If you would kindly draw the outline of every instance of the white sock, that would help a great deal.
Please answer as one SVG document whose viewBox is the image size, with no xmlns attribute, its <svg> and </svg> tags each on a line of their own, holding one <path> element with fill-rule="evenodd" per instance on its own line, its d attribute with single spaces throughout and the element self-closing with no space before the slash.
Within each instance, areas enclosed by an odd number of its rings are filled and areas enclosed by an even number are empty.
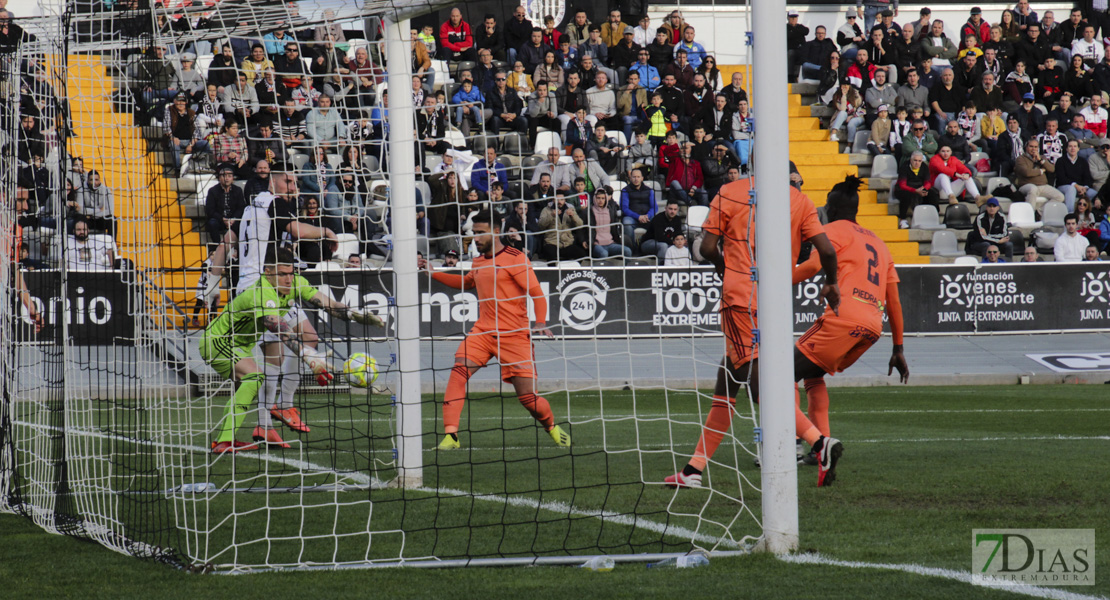
<svg viewBox="0 0 1110 600">
<path fill-rule="evenodd" d="M 280 366 L 272 365 L 269 361 L 264 361 L 263 365 L 265 378 L 260 392 L 261 396 L 258 412 L 258 422 L 259 426 L 267 429 L 273 428 L 272 418 L 269 410 L 276 404 L 278 390 L 279 380 L 281 372 Z"/>
<path fill-rule="evenodd" d="M 280 408 L 285 409 L 293 407 L 295 394 L 300 384 L 301 378 L 301 360 L 293 356 L 287 350 L 281 367 L 282 377 L 280 389 L 281 391 Z"/>
</svg>

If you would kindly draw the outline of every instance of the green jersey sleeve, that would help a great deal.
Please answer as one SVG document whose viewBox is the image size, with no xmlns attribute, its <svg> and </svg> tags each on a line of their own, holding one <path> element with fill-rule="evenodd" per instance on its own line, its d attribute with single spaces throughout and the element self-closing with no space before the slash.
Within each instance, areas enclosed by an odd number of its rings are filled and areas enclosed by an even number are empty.
<svg viewBox="0 0 1110 600">
<path fill-rule="evenodd" d="M 292 284 L 290 294 L 286 297 L 291 301 L 308 301 L 315 297 L 318 291 L 307 279 L 300 275 L 296 275 Z"/>
</svg>

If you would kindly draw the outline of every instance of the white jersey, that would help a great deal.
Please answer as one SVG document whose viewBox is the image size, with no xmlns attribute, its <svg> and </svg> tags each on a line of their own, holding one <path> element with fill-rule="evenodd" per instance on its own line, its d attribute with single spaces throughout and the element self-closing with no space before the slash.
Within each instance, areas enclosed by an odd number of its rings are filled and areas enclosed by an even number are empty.
<svg viewBox="0 0 1110 600">
<path fill-rule="evenodd" d="M 236 292 L 241 293 L 260 278 L 263 270 L 267 248 L 277 240 L 270 240 L 272 233 L 272 223 L 271 208 L 276 196 L 269 192 L 261 192 L 253 198 L 245 208 L 239 224 L 238 238 L 239 250 L 239 277 Z"/>
</svg>

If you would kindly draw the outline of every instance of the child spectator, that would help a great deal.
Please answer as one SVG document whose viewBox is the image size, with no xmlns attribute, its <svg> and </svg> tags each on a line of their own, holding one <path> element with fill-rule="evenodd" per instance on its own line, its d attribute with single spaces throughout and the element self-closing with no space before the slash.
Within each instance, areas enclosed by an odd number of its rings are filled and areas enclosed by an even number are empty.
<svg viewBox="0 0 1110 600">
<path fill-rule="evenodd" d="M 672 266 L 687 267 L 692 266 L 692 261 L 685 234 L 679 233 L 673 237 L 673 245 L 667 249 L 664 262 L 665 266 Z"/>
</svg>

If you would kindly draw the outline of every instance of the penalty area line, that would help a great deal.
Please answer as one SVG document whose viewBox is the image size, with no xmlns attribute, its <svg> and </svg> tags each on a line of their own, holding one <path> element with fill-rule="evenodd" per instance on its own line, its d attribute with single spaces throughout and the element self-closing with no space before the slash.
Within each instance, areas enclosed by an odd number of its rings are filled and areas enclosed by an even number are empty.
<svg viewBox="0 0 1110 600">
<path fill-rule="evenodd" d="M 1104 596 L 1085 595 L 1060 589 L 1024 584 L 1017 585 L 987 584 L 975 582 L 972 573 L 941 568 L 913 564 L 875 563 L 839 560 L 827 557 L 820 554 L 808 553 L 804 554 L 778 556 L 779 560 L 789 563 L 822 565 L 858 569 L 892 570 L 911 574 L 952 580 L 975 586 L 1034 597 L 1056 600 L 1107 600 Z"/>
</svg>

